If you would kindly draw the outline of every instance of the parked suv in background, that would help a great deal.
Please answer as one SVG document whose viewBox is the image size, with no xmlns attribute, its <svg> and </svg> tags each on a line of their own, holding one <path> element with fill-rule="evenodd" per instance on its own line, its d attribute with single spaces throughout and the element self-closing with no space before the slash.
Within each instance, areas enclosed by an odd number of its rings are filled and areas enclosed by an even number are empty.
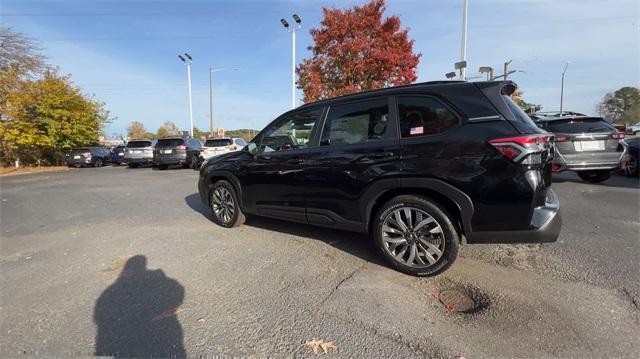
<svg viewBox="0 0 640 359">
<path fill-rule="evenodd" d="M 626 132 L 633 135 L 640 135 L 640 122 L 626 128 Z"/>
<path fill-rule="evenodd" d="M 110 151 L 103 147 L 83 147 L 72 149 L 66 156 L 66 162 L 69 167 L 88 167 L 86 166 L 100 167 L 110 161 Z"/>
<path fill-rule="evenodd" d="M 556 154 L 553 164 L 553 171 L 573 170 L 577 172 L 578 176 L 585 181 L 597 183 L 607 180 L 610 176 L 612 171 L 620 168 L 621 161 L 624 156 L 626 147 L 619 142 L 626 136 L 600 117 L 576 116 L 564 117 L 557 117 L 545 118 L 538 120 L 538 126 L 555 135 L 555 144 Z"/>
<path fill-rule="evenodd" d="M 215 156 L 231 152 L 242 150 L 246 144 L 245 140 L 241 138 L 216 138 L 212 139 L 207 139 L 202 147 L 200 159 L 201 163 L 206 159 Z"/>
<path fill-rule="evenodd" d="M 170 165 L 180 165 L 186 168 L 187 167 L 197 168 L 202 144 L 199 139 L 187 137 L 169 137 L 158 139 L 153 152 L 153 164 L 162 170 L 167 168 Z"/>
<path fill-rule="evenodd" d="M 141 139 L 139 140 L 131 140 L 127 142 L 125 153 L 125 157 L 124 161 L 131 169 L 140 165 L 148 165 L 153 164 L 154 155 L 153 151 L 157 140 L 153 139 Z"/>
<path fill-rule="evenodd" d="M 126 147 L 125 145 L 119 145 L 111 149 L 110 154 L 110 160 L 113 165 L 119 166 L 124 160 L 124 154 Z"/>
<path fill-rule="evenodd" d="M 418 84 L 355 94 L 307 104 L 281 115 L 264 129 L 241 151 L 213 157 L 201 165 L 198 187 L 202 201 L 212 209 L 214 222 L 227 228 L 243 223 L 246 213 L 315 225 L 369 233 L 383 257 L 396 269 L 414 275 L 432 275 L 442 272 L 454 262 L 463 239 L 468 243 L 516 243 L 557 241 L 561 226 L 558 198 L 551 189 L 551 163 L 553 159 L 553 136 L 540 129 L 509 97 L 517 87 L 511 82 L 464 82 L 450 81 Z"/>
</svg>

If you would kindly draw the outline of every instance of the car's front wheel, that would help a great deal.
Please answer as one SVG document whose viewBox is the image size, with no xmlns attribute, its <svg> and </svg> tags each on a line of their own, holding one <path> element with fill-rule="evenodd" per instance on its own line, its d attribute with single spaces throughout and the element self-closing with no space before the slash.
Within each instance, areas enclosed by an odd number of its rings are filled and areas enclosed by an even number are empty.
<svg viewBox="0 0 640 359">
<path fill-rule="evenodd" d="M 94 167 L 102 167 L 103 162 L 102 161 L 101 159 L 97 159 L 94 164 Z"/>
<path fill-rule="evenodd" d="M 412 195 L 403 195 L 391 199 L 378 210 L 373 225 L 373 233 L 376 245 L 389 264 L 398 270 L 407 274 L 418 276 L 430 276 L 438 274 L 450 267 L 457 257 L 460 244 L 458 233 L 455 228 L 454 221 L 440 205 L 426 198 Z"/>
<path fill-rule="evenodd" d="M 215 183 L 211 191 L 210 206 L 213 213 L 214 222 L 219 225 L 228 228 L 239 226 L 245 222 L 245 216 L 242 212 L 239 206 L 239 202 L 234 187 L 228 181 L 222 180 Z"/>
<path fill-rule="evenodd" d="M 593 170 L 591 171 L 580 171 L 578 172 L 578 176 L 583 180 L 587 182 L 593 183 L 597 183 L 605 181 L 610 178 L 611 174 L 611 171 L 607 170 Z"/>
<path fill-rule="evenodd" d="M 638 176 L 639 172 L 639 159 L 637 155 L 631 154 L 629 158 L 629 163 L 628 161 L 627 165 L 622 171 L 624 175 L 633 177 Z"/>
</svg>

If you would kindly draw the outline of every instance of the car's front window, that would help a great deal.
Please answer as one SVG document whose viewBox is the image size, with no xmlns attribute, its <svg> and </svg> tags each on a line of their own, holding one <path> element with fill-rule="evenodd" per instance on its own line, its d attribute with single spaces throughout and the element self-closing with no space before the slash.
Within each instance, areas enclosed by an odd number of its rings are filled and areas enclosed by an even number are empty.
<svg viewBox="0 0 640 359">
<path fill-rule="evenodd" d="M 270 152 L 295 149 L 306 148 L 311 138 L 314 129 L 322 113 L 321 109 L 308 111 L 294 114 L 275 124 L 271 129 L 267 130 L 260 143 L 258 152 Z"/>
</svg>

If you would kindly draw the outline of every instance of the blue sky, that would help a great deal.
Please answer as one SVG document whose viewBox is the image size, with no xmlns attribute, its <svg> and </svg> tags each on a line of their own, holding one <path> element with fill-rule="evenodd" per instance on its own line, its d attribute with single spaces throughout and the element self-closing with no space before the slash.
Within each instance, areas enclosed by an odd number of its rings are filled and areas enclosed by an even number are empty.
<svg viewBox="0 0 640 359">
<path fill-rule="evenodd" d="M 319 25 L 323 7 L 349 7 L 364 1 L 169 1 L 165 0 L 137 1 L 1 0 L 0 5 L 0 22 L 39 40 L 51 64 L 70 74 L 83 91 L 105 102 L 107 108 L 116 119 L 106 130 L 106 134 L 123 133 L 129 121 L 142 121 L 153 133 L 164 121 L 173 121 L 184 130 L 188 129 L 186 69 L 176 55 L 186 51 L 193 56 L 194 121 L 199 128 L 208 129 L 208 67 L 235 67 L 240 70 L 217 73 L 214 82 L 214 103 L 217 125 L 229 129 L 253 127 L 260 128 L 290 107 L 290 37 L 281 26 L 279 19 L 297 12 L 303 20 L 303 29 L 298 33 L 297 62 L 311 55 L 307 48 L 313 43 L 308 30 Z M 559 109 L 560 75 L 566 61 L 570 62 L 565 81 L 565 108 L 591 114 L 604 94 L 623 86 L 640 84 L 640 1 L 539 0 L 535 1 L 503 0 L 469 0 L 468 76 L 475 76 L 479 66 L 493 66 L 500 74 L 503 61 L 513 60 L 511 69 L 523 71 L 511 76 L 525 93 L 526 101 L 542 104 L 548 110 Z M 442 80 L 460 57 L 462 0 L 387 0 L 387 15 L 397 14 L 415 42 L 414 51 L 422 53 L 418 81 Z"/>
</svg>

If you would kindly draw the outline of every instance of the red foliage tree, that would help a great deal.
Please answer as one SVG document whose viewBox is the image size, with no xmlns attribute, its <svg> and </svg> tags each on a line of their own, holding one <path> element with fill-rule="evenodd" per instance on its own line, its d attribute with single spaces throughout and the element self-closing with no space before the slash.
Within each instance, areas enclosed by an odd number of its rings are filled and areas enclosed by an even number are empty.
<svg viewBox="0 0 640 359">
<path fill-rule="evenodd" d="M 401 29 L 400 19 L 396 16 L 383 18 L 383 13 L 386 9 L 385 0 L 372 0 L 362 6 L 344 10 L 323 8 L 324 18 L 321 22 L 321 27 L 310 31 L 316 45 L 308 49 L 313 50 L 313 57 L 304 61 L 297 69 L 299 78 L 298 85 L 304 92 L 304 101 L 308 102 L 362 91 L 413 83 L 417 79 L 416 68 L 422 55 L 413 53 L 413 40 L 408 40 L 408 29 Z"/>
</svg>

